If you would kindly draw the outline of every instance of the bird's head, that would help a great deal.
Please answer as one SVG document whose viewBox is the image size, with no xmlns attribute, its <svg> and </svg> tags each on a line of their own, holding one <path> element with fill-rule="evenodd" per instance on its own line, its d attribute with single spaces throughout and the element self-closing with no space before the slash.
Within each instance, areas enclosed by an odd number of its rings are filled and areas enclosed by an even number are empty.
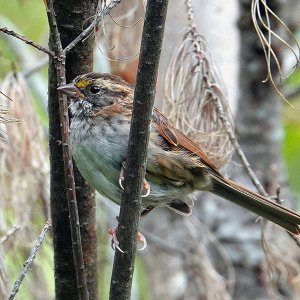
<svg viewBox="0 0 300 300">
<path fill-rule="evenodd" d="M 89 113 L 93 111 L 98 111 L 104 108 L 125 102 L 132 102 L 133 89 L 128 83 L 119 77 L 110 74 L 102 73 L 90 73 L 81 75 L 75 78 L 72 83 L 58 87 L 58 90 L 64 93 L 72 99 L 71 109 L 72 113 L 76 115 L 76 112 L 81 112 L 83 109 L 84 113 Z"/>
</svg>

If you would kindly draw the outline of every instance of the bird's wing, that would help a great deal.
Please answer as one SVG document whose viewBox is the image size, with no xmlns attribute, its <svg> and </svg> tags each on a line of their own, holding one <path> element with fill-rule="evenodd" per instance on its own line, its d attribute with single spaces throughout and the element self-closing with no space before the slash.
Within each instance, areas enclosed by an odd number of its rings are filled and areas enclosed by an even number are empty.
<svg viewBox="0 0 300 300">
<path fill-rule="evenodd" d="M 211 160 L 209 158 L 204 151 L 200 149 L 198 145 L 191 140 L 183 133 L 179 130 L 175 128 L 171 122 L 156 108 L 153 108 L 152 120 L 155 124 L 158 132 L 169 144 L 174 146 L 181 150 L 185 150 L 196 156 L 200 158 L 200 162 L 210 171 L 217 175 L 222 176 Z"/>
</svg>

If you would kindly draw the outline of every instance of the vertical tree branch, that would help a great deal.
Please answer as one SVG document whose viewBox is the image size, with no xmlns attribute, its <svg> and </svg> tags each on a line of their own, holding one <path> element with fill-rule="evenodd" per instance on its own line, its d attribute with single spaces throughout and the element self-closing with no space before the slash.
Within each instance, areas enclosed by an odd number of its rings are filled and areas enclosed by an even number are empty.
<svg viewBox="0 0 300 300">
<path fill-rule="evenodd" d="M 126 165 L 124 184 L 124 190 L 121 203 L 119 219 L 118 233 L 117 233 L 121 249 L 125 252 L 123 253 L 116 251 L 112 274 L 110 294 L 110 299 L 115 300 L 130 299 L 132 281 L 134 269 L 136 250 L 136 241 L 141 205 L 141 193 L 145 172 L 148 142 L 149 138 L 149 127 L 153 106 L 155 94 L 155 87 L 165 23 L 168 1 L 152 0 L 147 2 L 147 7 L 144 24 L 141 46 L 140 59 L 137 76 L 137 81 L 134 96 L 134 105 L 128 147 L 128 155 Z"/>
<path fill-rule="evenodd" d="M 81 240 L 78 211 L 75 188 L 75 183 L 72 159 L 72 156 L 67 142 L 69 130 L 69 121 L 67 97 L 65 95 L 61 94 L 59 98 L 59 110 L 61 134 L 61 143 L 63 152 L 64 172 L 64 179 L 66 188 L 66 192 L 69 215 L 70 229 L 71 234 L 73 258 L 77 283 L 78 294 L 78 298 L 86 300 L 89 299 L 84 265 Z M 65 55 L 63 51 L 55 15 L 55 13 L 52 1 L 50 0 L 47 7 L 47 13 L 52 41 L 50 44 L 52 49 L 56 55 L 54 62 L 56 73 L 57 84 L 62 85 L 66 83 L 65 66 Z"/>
<path fill-rule="evenodd" d="M 83 43 L 79 44 L 71 50 L 66 58 L 63 48 L 79 35 L 83 26 L 95 12 L 97 4 L 97 0 L 91 0 L 84 2 L 77 0 L 60 1 L 56 0 L 54 4 L 55 8 L 55 16 L 52 1 L 48 1 L 49 6 L 48 13 L 50 32 L 50 49 L 55 52 L 56 57 L 50 60 L 49 73 L 49 132 L 51 175 L 51 209 L 53 228 L 55 272 L 56 299 L 97 299 L 97 267 L 96 248 L 97 250 L 94 194 L 93 189 L 85 182 L 75 166 L 73 171 L 73 164 L 71 154 L 67 142 L 69 127 L 68 105 L 66 97 L 62 95 L 58 103 L 57 87 L 66 83 L 66 77 L 69 82 L 76 76 L 91 71 L 93 63 L 93 50 L 94 40 L 93 36 L 89 38 Z"/>
</svg>

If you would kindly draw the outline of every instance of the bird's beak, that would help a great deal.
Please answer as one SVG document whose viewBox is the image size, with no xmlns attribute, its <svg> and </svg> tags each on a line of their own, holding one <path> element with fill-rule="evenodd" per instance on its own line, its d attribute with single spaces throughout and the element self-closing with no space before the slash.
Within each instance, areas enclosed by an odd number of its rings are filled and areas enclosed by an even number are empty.
<svg viewBox="0 0 300 300">
<path fill-rule="evenodd" d="M 64 85 L 57 88 L 57 90 L 62 92 L 68 96 L 72 98 L 81 98 L 85 96 L 81 93 L 81 92 L 78 87 L 76 87 L 74 83 L 71 83 Z"/>
</svg>

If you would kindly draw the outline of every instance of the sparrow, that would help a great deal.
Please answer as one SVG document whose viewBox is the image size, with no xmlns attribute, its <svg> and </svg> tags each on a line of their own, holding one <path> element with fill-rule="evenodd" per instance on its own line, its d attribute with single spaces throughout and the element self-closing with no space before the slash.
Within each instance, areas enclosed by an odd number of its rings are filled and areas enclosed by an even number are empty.
<svg viewBox="0 0 300 300">
<path fill-rule="evenodd" d="M 151 118 L 149 143 L 144 187 L 146 191 L 142 200 L 143 210 L 141 214 L 146 216 L 153 208 L 165 206 L 182 215 L 189 215 L 193 212 L 186 196 L 195 191 L 208 191 L 220 196 L 280 226 L 291 233 L 300 234 L 300 215 L 285 207 L 224 177 L 203 150 L 170 122 L 155 106 Z M 121 201 L 123 173 L 125 166 L 133 104 L 133 90 L 132 86 L 119 77 L 104 73 L 88 73 L 75 78 L 72 83 L 58 87 L 58 90 L 64 93 L 71 98 L 70 109 L 72 116 L 69 139 L 72 154 L 78 168 L 87 181 L 101 194 L 119 205 Z"/>
</svg>

